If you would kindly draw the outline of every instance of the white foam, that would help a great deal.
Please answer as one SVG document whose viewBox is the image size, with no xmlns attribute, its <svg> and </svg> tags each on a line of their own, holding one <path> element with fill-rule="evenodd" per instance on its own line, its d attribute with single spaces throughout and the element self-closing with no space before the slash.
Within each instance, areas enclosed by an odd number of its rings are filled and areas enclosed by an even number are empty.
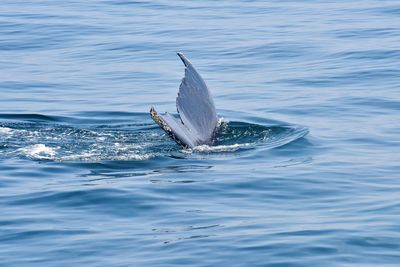
<svg viewBox="0 0 400 267">
<path fill-rule="evenodd" d="M 112 160 L 126 161 L 133 160 L 147 160 L 154 157 L 155 155 L 151 153 L 146 153 L 148 154 L 132 154 L 117 156 L 112 157 Z"/>
<path fill-rule="evenodd" d="M 40 159 L 53 159 L 56 154 L 55 148 L 47 147 L 43 144 L 34 144 L 36 145 L 31 145 L 24 148 L 19 149 L 18 151 L 22 152 L 25 155 L 33 158 Z"/>
<path fill-rule="evenodd" d="M 88 161 L 97 160 L 96 155 L 88 152 L 85 152 L 85 153 L 73 155 L 63 156 L 57 159 L 57 160 L 62 161 L 78 161 L 76 160 Z"/>
<path fill-rule="evenodd" d="M 7 127 L 0 127 L 0 134 L 2 134 L 7 135 L 12 133 L 12 129 Z"/>
<path fill-rule="evenodd" d="M 108 155 L 95 154 L 88 152 L 85 153 L 65 156 L 63 156 L 58 158 L 57 161 L 85 161 L 87 162 L 105 160 L 116 160 L 120 161 L 139 160 L 146 160 L 155 157 L 155 154 L 150 153 L 142 154 L 138 154 L 132 153 L 124 155 L 106 156 Z"/>
<path fill-rule="evenodd" d="M 139 150 L 144 149 L 144 148 L 149 146 L 150 145 L 149 143 L 137 144 L 128 144 L 114 143 L 114 146 L 117 151 L 124 151 L 135 150 Z"/>
<path fill-rule="evenodd" d="M 190 150 L 197 152 L 208 153 L 228 152 L 232 152 L 242 148 L 247 148 L 252 146 L 253 145 L 249 143 L 245 143 L 243 144 L 223 145 L 214 146 L 204 145 L 197 146 Z"/>
</svg>

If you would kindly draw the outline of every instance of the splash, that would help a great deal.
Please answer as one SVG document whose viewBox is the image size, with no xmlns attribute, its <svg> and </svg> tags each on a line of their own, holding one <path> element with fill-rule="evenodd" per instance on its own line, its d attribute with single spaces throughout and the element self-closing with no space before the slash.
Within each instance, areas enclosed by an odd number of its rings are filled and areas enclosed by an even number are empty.
<svg viewBox="0 0 400 267">
<path fill-rule="evenodd" d="M 19 122 L 14 116 L 11 122 L 0 122 L 0 158 L 19 157 L 37 160 L 72 161 L 141 161 L 159 157 L 184 157 L 190 154 L 201 154 L 205 156 L 219 153 L 244 152 L 251 149 L 271 149 L 288 144 L 308 134 L 307 128 L 288 125 L 279 125 L 265 126 L 251 123 L 219 120 L 219 125 L 214 146 L 203 145 L 188 149 L 183 149 L 174 143 L 166 134 L 150 121 L 147 114 L 138 114 L 134 123 L 130 121 L 114 123 L 109 120 L 99 121 L 88 120 L 89 124 L 84 124 L 85 120 L 73 118 L 60 117 L 44 120 L 45 116 L 30 116 L 26 118 L 22 115 L 18 115 Z M 20 121 L 24 119 L 29 121 Z"/>
<path fill-rule="evenodd" d="M 0 127 L 0 135 L 8 135 L 12 133 L 12 129 L 10 128 L 4 127 Z"/>
<path fill-rule="evenodd" d="M 36 145 L 31 145 L 17 150 L 22 153 L 21 154 L 34 159 L 45 159 L 49 160 L 54 159 L 54 158 L 56 154 L 56 148 L 47 147 L 45 144 L 34 144 Z"/>
</svg>

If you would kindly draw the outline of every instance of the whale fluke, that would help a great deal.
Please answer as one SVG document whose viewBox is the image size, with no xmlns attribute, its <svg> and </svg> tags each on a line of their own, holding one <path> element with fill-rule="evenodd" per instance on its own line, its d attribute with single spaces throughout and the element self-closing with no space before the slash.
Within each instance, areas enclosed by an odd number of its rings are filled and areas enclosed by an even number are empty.
<svg viewBox="0 0 400 267">
<path fill-rule="evenodd" d="M 180 120 L 168 113 L 160 114 L 152 107 L 150 111 L 151 116 L 156 123 L 163 129 L 179 144 L 187 148 L 192 148 L 196 146 L 205 144 L 212 145 L 217 125 L 218 120 L 214 103 L 209 90 L 205 82 L 190 62 L 182 53 L 178 52 L 178 54 L 185 66 L 185 75 L 180 85 L 178 95 L 176 99 L 176 105 Z"/>
</svg>

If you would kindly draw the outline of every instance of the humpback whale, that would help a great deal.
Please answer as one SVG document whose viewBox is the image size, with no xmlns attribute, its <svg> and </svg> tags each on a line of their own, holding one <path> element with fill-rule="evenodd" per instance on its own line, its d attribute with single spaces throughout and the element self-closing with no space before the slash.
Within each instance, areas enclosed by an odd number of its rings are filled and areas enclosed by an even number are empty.
<svg viewBox="0 0 400 267">
<path fill-rule="evenodd" d="M 150 113 L 153 120 L 175 141 L 180 145 L 186 148 L 192 148 L 199 145 L 212 145 L 217 128 L 218 120 L 213 99 L 205 82 L 187 58 L 181 52 L 176 53 L 182 61 L 185 67 L 185 75 L 181 82 L 176 100 L 176 106 L 179 117 L 179 119 L 167 112 L 160 114 L 151 106 Z"/>
</svg>

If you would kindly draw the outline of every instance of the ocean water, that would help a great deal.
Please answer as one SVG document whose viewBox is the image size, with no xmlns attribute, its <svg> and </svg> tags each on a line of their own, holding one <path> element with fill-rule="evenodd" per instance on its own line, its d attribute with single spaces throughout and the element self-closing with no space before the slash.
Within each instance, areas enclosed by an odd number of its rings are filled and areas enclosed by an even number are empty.
<svg viewBox="0 0 400 267">
<path fill-rule="evenodd" d="M 247 1 L 124 1 L 110 0 L 70 1 L 38 0 L 33 1 L 3 0 L 0 9 L 0 266 L 400 266 L 400 2 L 379 0 Z M 151 119 L 148 112 L 152 105 L 160 111 L 175 112 L 175 99 L 184 68 L 176 54 L 177 50 L 185 53 L 206 81 L 212 92 L 221 123 L 216 146 L 199 146 L 191 150 L 179 148 Z"/>
</svg>

